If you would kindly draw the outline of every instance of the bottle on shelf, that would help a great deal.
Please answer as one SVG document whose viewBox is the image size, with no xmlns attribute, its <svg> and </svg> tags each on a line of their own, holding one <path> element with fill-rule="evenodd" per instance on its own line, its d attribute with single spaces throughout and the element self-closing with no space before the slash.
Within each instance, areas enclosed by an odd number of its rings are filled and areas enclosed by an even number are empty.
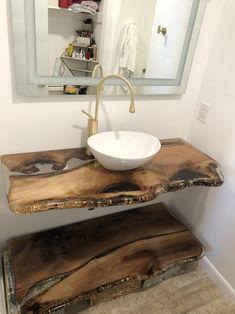
<svg viewBox="0 0 235 314">
<path fill-rule="evenodd" d="M 90 53 L 89 48 L 86 53 L 86 57 L 85 55 L 86 59 L 86 60 L 90 60 Z"/>
<path fill-rule="evenodd" d="M 79 59 L 83 59 L 83 55 L 82 50 L 81 48 L 79 54 Z"/>
<path fill-rule="evenodd" d="M 84 61 L 85 57 L 85 53 L 83 48 L 82 50 L 82 58 Z"/>
<path fill-rule="evenodd" d="M 97 46 L 95 42 L 92 47 L 93 53 L 93 59 L 96 60 L 97 60 Z"/>
<path fill-rule="evenodd" d="M 58 4 L 60 8 L 68 8 L 70 4 L 70 1 L 68 0 L 59 0 Z"/>
<path fill-rule="evenodd" d="M 69 43 L 68 47 L 66 49 L 66 53 L 68 57 L 72 57 L 74 49 L 73 44 L 74 43 Z"/>
</svg>

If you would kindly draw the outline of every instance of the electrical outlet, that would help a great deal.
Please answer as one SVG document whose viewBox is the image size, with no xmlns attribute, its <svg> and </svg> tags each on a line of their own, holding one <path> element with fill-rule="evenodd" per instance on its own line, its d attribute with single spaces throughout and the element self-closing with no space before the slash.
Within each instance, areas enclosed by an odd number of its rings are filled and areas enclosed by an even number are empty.
<svg viewBox="0 0 235 314">
<path fill-rule="evenodd" d="M 200 105 L 197 117 L 197 120 L 204 124 L 206 123 L 206 121 L 210 107 L 210 105 L 209 104 L 205 102 L 201 102 L 201 105 Z"/>
</svg>

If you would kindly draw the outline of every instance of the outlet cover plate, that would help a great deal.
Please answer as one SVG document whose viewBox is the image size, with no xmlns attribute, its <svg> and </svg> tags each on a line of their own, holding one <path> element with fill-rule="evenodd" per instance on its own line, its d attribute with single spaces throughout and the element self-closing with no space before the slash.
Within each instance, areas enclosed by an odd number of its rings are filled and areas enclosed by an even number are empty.
<svg viewBox="0 0 235 314">
<path fill-rule="evenodd" d="M 206 123 L 206 118 L 207 120 L 208 113 L 210 109 L 211 105 L 203 101 L 204 102 L 201 102 L 198 113 L 197 118 L 197 120 L 204 124 Z"/>
</svg>

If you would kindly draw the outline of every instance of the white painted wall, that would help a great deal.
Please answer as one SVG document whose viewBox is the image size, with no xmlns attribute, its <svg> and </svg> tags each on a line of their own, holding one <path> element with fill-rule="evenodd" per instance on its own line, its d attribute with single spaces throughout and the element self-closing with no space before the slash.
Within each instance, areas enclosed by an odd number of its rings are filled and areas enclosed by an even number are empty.
<svg viewBox="0 0 235 314">
<path fill-rule="evenodd" d="M 225 181 L 222 187 L 213 189 L 195 188 L 173 194 L 172 205 L 175 209 L 176 213 L 187 223 L 204 244 L 207 250 L 207 256 L 210 261 L 231 285 L 235 290 L 235 255 L 234 251 L 235 227 L 235 81 L 234 77 L 235 69 L 235 43 L 234 39 L 235 27 L 235 4 L 234 0 L 226 0 L 221 19 L 202 83 L 201 91 L 200 91 L 195 112 L 189 132 L 188 140 L 206 153 L 210 155 L 220 162 L 223 172 Z M 204 125 L 196 119 L 201 101 L 205 101 L 211 105 L 207 119 Z"/>
<path fill-rule="evenodd" d="M 12 50 L 8 10 L 10 4 L 6 1 L 0 3 L 0 40 L 2 44 L 0 63 L 0 93 L 1 97 L 0 106 L 0 154 L 73 147 L 79 146 L 85 142 L 85 135 L 86 117 L 81 114 L 81 108 L 90 109 L 91 100 L 84 98 L 62 96 L 51 98 L 32 98 L 20 97 L 15 94 L 14 71 L 12 65 Z M 129 102 L 125 99 L 116 100 L 110 98 L 105 100 L 101 107 L 100 118 L 100 130 L 111 129 L 121 129 L 140 130 L 151 133 L 161 138 L 174 137 L 185 137 L 190 127 L 200 89 L 205 68 L 208 61 L 223 5 L 224 0 L 214 0 L 209 2 L 206 12 L 186 92 L 182 97 L 139 97 L 136 102 L 137 111 L 133 116 L 128 113 Z M 199 132 L 197 122 L 194 120 L 189 139 L 222 162 L 226 159 L 226 170 L 227 184 L 221 189 L 208 191 L 201 189 L 200 193 L 195 189 L 185 191 L 184 198 L 177 196 L 173 203 L 174 207 L 183 207 L 182 217 L 188 218 L 186 208 L 191 197 L 190 209 L 194 201 L 197 205 L 206 193 L 208 209 L 203 205 L 201 215 L 197 207 L 191 212 L 194 217 L 191 221 L 192 226 L 194 218 L 198 230 L 198 223 L 195 218 L 199 215 L 202 228 L 201 237 L 205 237 L 206 241 L 212 244 L 209 256 L 222 272 L 226 273 L 227 278 L 234 273 L 226 254 L 228 249 L 223 249 L 221 255 L 222 244 L 226 245 L 232 237 L 232 217 L 233 213 L 232 202 L 233 198 L 231 190 L 233 178 L 227 174 L 232 174 L 232 148 L 226 136 L 225 149 L 229 157 L 220 155 L 211 137 L 221 131 L 221 127 L 214 127 L 213 135 L 208 126 Z M 14 236 L 86 219 L 120 209 L 101 209 L 90 212 L 86 210 L 69 210 L 24 216 L 12 215 L 8 208 L 1 176 L 0 187 L 0 248 L 4 246 L 7 239 Z M 213 88 L 213 93 L 204 91 L 201 96 L 213 104 L 213 122 L 220 117 L 228 118 L 228 129 L 224 129 L 224 137 L 230 133 L 229 128 L 232 124 L 232 116 L 229 111 L 232 107 L 232 88 L 226 90 L 224 82 L 222 93 Z M 232 40 L 227 39 L 224 47 L 232 45 Z M 231 198 L 224 207 L 224 200 L 227 196 Z M 204 83 L 209 89 L 208 78 Z M 226 270 L 221 266 L 222 262 L 226 264 Z M 224 232 L 223 225 L 229 230 Z M 223 33 L 221 38 L 228 36 Z M 213 239 L 218 239 L 218 245 Z M 226 75 L 222 78 L 225 82 Z M 227 86 L 231 86 L 227 80 Z M 231 5 L 232 0 L 228 1 Z"/>
</svg>

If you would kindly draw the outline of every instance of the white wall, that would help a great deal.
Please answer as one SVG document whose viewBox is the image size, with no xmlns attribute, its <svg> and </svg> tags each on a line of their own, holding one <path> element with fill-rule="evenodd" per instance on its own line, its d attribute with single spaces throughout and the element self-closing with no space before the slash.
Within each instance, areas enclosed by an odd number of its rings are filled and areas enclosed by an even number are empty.
<svg viewBox="0 0 235 314">
<path fill-rule="evenodd" d="M 9 28 L 9 16 L 7 17 L 6 9 L 9 5 L 8 1 L 2 2 L 0 4 L 0 40 L 2 44 L 0 63 L 0 93 L 1 97 L 0 106 L 0 154 L 73 147 L 79 146 L 85 142 L 85 134 L 86 118 L 81 112 L 82 108 L 89 109 L 91 102 L 87 98 L 69 97 L 63 96 L 51 98 L 28 98 L 15 95 L 14 80 L 14 71 L 11 63 L 12 55 L 11 35 L 8 34 Z M 151 133 L 161 138 L 176 137 L 185 137 L 189 128 L 194 110 L 196 100 L 199 92 L 204 71 L 206 65 L 217 26 L 223 1 L 219 0 L 213 0 L 208 3 L 205 17 L 186 92 L 182 97 L 139 97 L 136 102 L 136 112 L 133 116 L 128 113 L 129 101 L 125 100 L 106 100 L 100 110 L 100 130 L 109 129 L 121 129 L 140 130 Z M 24 216 L 13 215 L 8 208 L 3 183 L 1 178 L 0 185 L 1 189 L 0 202 L 0 247 L 4 246 L 5 240 L 11 237 L 71 222 L 89 218 L 109 212 L 110 213 L 116 209 L 101 209 L 90 212 L 86 210 L 69 210 Z"/>
<path fill-rule="evenodd" d="M 235 227 L 235 81 L 234 77 L 235 69 L 235 43 L 234 39 L 235 29 L 235 4 L 234 0 L 226 0 L 223 12 L 204 77 L 195 112 L 188 136 L 188 140 L 206 153 L 214 157 L 221 164 L 225 181 L 222 187 L 213 189 L 195 188 L 174 194 L 172 200 L 172 205 L 175 209 L 177 214 L 188 224 L 206 246 L 208 259 L 232 286 L 235 290 L 235 256 L 234 251 Z M 201 101 L 205 101 L 211 105 L 205 125 L 196 119 Z"/>
</svg>

